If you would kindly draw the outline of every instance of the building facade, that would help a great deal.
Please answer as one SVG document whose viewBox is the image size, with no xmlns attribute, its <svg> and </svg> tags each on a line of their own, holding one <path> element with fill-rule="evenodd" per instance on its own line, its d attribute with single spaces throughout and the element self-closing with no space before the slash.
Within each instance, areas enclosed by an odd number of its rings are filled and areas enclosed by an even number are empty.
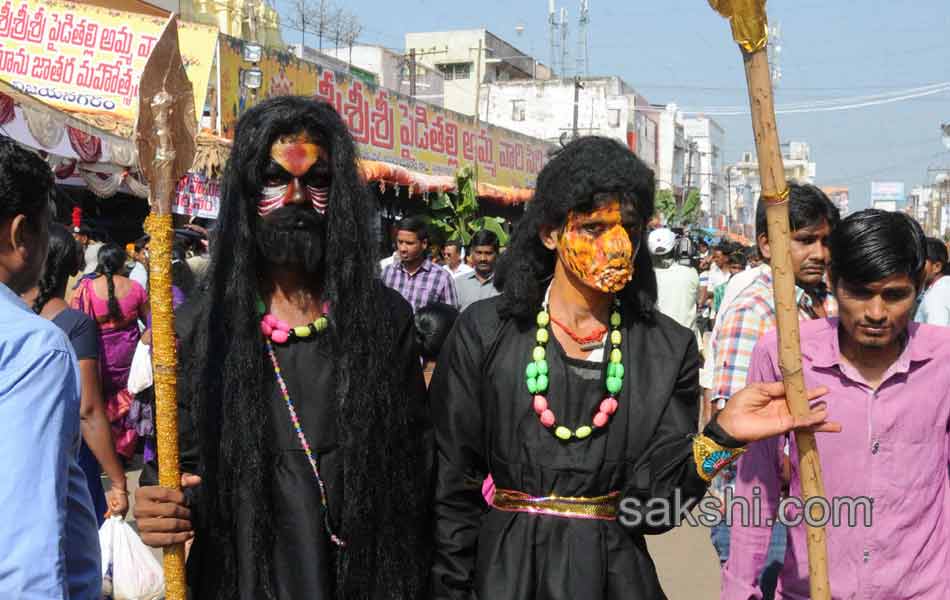
<svg viewBox="0 0 950 600">
<path fill-rule="evenodd" d="M 615 139 L 630 148 L 652 169 L 656 170 L 659 129 L 659 116 L 646 99 L 618 77 L 608 77 L 495 82 L 483 85 L 481 90 L 479 117 L 484 121 L 553 143 L 565 143 L 575 136 L 596 135 Z"/>
<path fill-rule="evenodd" d="M 328 49 L 323 52 L 352 68 L 358 69 L 375 76 L 377 85 L 410 96 L 412 91 L 411 64 L 409 56 L 397 53 L 380 46 L 370 45 L 362 45 L 353 47 Z M 438 70 L 427 66 L 417 60 L 415 66 L 415 98 L 437 106 L 444 107 L 444 75 Z"/>
<path fill-rule="evenodd" d="M 337 59 L 324 51 L 320 51 L 308 46 L 303 46 L 300 43 L 289 45 L 290 52 L 299 59 L 309 62 L 334 71 L 348 73 L 350 70 L 349 66 L 345 61 Z M 373 83 L 379 83 L 374 79 Z"/>
<path fill-rule="evenodd" d="M 849 205 L 850 197 L 850 191 L 848 187 L 821 187 L 822 190 L 837 207 L 842 217 L 844 217 L 849 214 L 850 209 Z"/>
<path fill-rule="evenodd" d="M 754 228 L 756 205 L 762 190 L 756 153 L 749 151 L 743 153 L 741 159 L 736 163 L 725 168 L 729 200 L 735 223 Z M 814 184 L 817 171 L 816 163 L 810 158 L 810 146 L 805 142 L 787 142 L 781 145 L 786 180 L 802 183 Z"/>
<path fill-rule="evenodd" d="M 484 29 L 411 33 L 405 35 L 405 55 L 415 50 L 417 62 L 440 72 L 444 80 L 444 108 L 471 116 L 475 115 L 479 85 L 496 82 L 538 79 L 549 79 L 551 75 L 550 69 L 502 38 Z"/>
<path fill-rule="evenodd" d="M 658 131 L 656 181 L 658 190 L 671 190 L 676 197 L 681 197 L 683 192 L 686 168 L 686 157 L 687 141 L 679 113 L 675 103 L 664 106 L 654 105 L 658 119 L 659 127 Z"/>
<path fill-rule="evenodd" d="M 728 230 L 732 220 L 731 209 L 727 200 L 728 196 L 726 184 L 723 177 L 723 149 L 725 141 L 725 131 L 715 120 L 700 115 L 683 118 L 682 122 L 687 143 L 686 151 L 686 169 L 684 187 L 699 190 L 702 212 L 701 224 L 709 228 Z"/>
</svg>

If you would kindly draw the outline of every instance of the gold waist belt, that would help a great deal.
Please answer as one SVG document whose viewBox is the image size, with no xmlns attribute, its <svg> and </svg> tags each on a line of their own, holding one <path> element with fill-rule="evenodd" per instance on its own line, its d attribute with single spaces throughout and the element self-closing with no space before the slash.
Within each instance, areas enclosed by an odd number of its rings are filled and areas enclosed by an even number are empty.
<svg viewBox="0 0 950 600">
<path fill-rule="evenodd" d="M 612 492 L 604 496 L 588 497 L 569 497 L 559 496 L 533 497 L 524 493 L 500 488 L 495 490 L 492 506 L 498 510 L 510 512 L 521 512 L 568 518 L 608 520 L 616 520 L 621 492 Z"/>
</svg>

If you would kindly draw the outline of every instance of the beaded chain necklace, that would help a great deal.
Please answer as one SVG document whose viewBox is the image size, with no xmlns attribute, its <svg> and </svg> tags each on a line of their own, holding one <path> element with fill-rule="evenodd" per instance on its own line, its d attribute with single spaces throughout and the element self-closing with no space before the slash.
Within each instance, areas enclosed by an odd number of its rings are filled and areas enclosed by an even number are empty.
<svg viewBox="0 0 950 600">
<path fill-rule="evenodd" d="M 256 303 L 258 312 L 261 317 L 260 325 L 262 334 L 271 341 L 278 344 L 283 344 L 299 339 L 303 339 L 313 336 L 326 330 L 329 324 L 326 314 L 328 310 L 328 303 L 324 302 L 322 307 L 320 316 L 307 325 L 291 327 L 285 322 L 266 312 L 266 304 L 259 298 Z"/>
<path fill-rule="evenodd" d="M 263 302 L 258 299 L 258 311 L 262 318 L 262 332 L 267 353 L 272 364 L 279 389 L 287 407 L 289 415 L 301 447 L 305 453 L 319 488 L 324 515 L 324 524 L 331 540 L 335 545 L 341 548 L 346 546 L 345 541 L 333 532 L 329 519 L 329 510 L 326 489 L 318 468 L 312 449 L 303 430 L 288 389 L 282 375 L 278 360 L 272 344 L 272 338 L 263 326 L 266 318 L 273 315 L 265 314 L 266 308 Z M 327 327 L 326 304 L 324 304 L 323 313 L 315 322 L 322 320 L 325 324 L 319 331 L 324 331 Z M 312 328 L 314 323 L 307 327 Z"/>
<path fill-rule="evenodd" d="M 611 332 L 609 338 L 611 346 L 605 384 L 606 394 L 592 420 L 592 425 L 583 425 L 573 430 L 563 425 L 557 425 L 556 416 L 550 408 L 546 395 L 549 385 L 549 366 L 546 359 L 546 346 L 550 339 L 548 328 L 551 318 L 546 297 L 542 309 L 538 314 L 536 320 L 538 327 L 536 334 L 536 345 L 525 371 L 527 389 L 533 397 L 533 408 L 543 426 L 553 431 L 555 436 L 564 441 L 587 438 L 597 429 L 605 427 L 619 406 L 617 395 L 623 387 L 624 371 L 620 346 L 623 337 L 619 329 L 622 323 L 619 300 L 615 298 L 613 311 L 610 318 Z"/>
</svg>

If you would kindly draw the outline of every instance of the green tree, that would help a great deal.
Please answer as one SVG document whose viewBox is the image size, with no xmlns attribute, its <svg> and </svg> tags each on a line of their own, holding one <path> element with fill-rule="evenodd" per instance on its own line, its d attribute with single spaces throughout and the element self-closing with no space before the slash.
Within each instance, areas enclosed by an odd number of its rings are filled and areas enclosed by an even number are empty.
<svg viewBox="0 0 950 600">
<path fill-rule="evenodd" d="M 503 228 L 504 218 L 480 215 L 472 170 L 466 166 L 457 173 L 456 178 L 458 191 L 450 193 L 438 193 L 429 203 L 426 215 L 431 226 L 442 234 L 445 240 L 460 240 L 464 245 L 468 245 L 473 235 L 480 230 L 485 229 L 495 233 L 501 245 L 507 245 L 508 235 Z"/>
<path fill-rule="evenodd" d="M 676 201 L 672 191 L 667 189 L 661 189 L 656 192 L 655 197 L 655 209 L 665 223 L 671 226 L 677 215 L 677 210 Z"/>
<path fill-rule="evenodd" d="M 700 214 L 700 194 L 698 190 L 693 189 L 689 191 L 686 198 L 681 207 L 677 207 L 677 203 L 673 191 L 664 189 L 656 191 L 655 200 L 655 209 L 663 218 L 667 226 L 684 226 L 696 222 Z"/>
<path fill-rule="evenodd" d="M 701 198 L 698 190 L 692 189 L 688 193 L 685 201 L 678 214 L 678 220 L 680 225 L 688 225 L 696 222 L 700 214 L 701 204 Z"/>
</svg>

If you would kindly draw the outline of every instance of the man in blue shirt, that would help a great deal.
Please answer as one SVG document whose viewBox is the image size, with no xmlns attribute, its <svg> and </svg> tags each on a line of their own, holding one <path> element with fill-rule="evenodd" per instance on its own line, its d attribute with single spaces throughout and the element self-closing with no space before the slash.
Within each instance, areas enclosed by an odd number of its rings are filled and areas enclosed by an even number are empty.
<svg viewBox="0 0 950 600">
<path fill-rule="evenodd" d="M 34 154 L 0 138 L 0 452 L 5 470 L 0 480 L 0 504 L 6 516 L 0 520 L 0 598 L 93 600 L 101 597 L 101 575 L 97 525 L 85 479 L 77 460 L 79 445 L 79 375 L 75 357 L 65 334 L 54 324 L 34 314 L 18 296 L 36 285 L 48 249 L 49 199 L 54 184 L 48 165 Z"/>
</svg>

